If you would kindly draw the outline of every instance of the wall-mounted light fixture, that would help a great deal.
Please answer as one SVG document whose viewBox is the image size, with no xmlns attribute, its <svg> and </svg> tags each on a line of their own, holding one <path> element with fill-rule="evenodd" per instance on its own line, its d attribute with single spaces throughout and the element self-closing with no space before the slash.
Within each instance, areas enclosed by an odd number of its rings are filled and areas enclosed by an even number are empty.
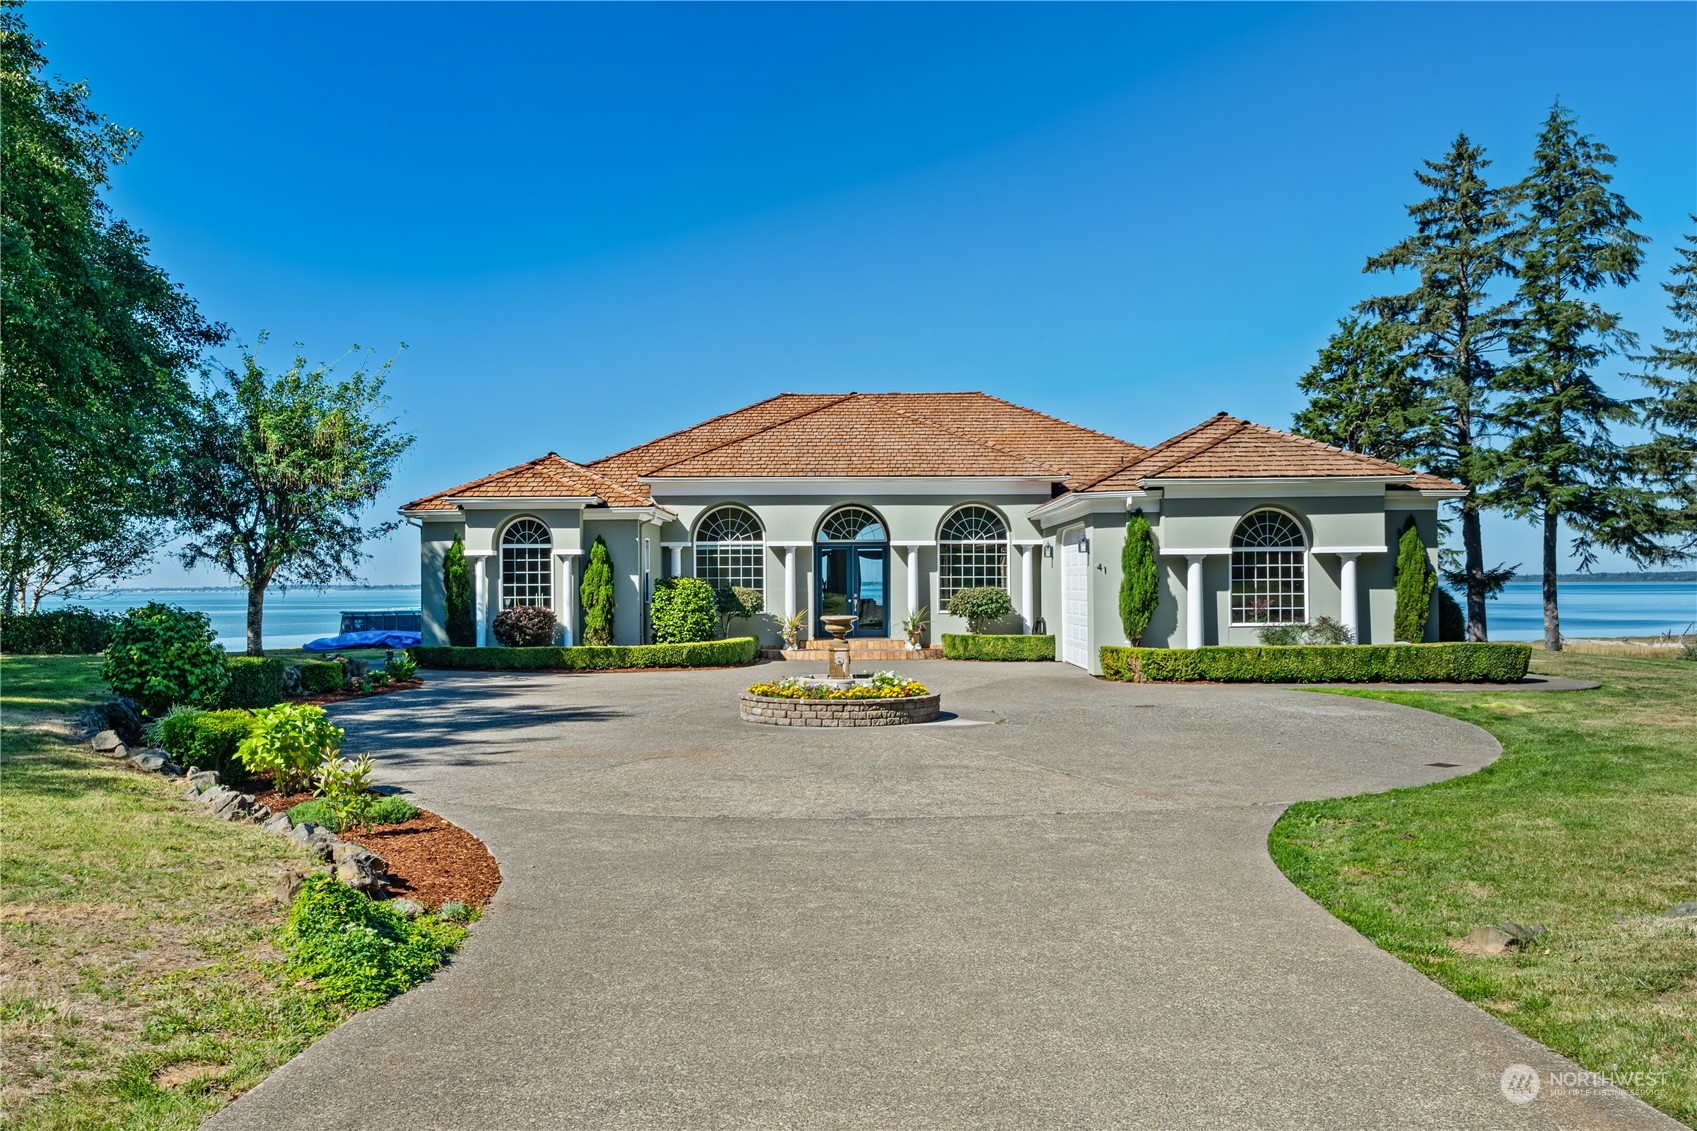
<svg viewBox="0 0 1697 1131">
<path fill-rule="evenodd" d="M 1083 537 L 1078 541 L 1079 552 L 1088 554 L 1089 550 L 1089 540 L 1087 537 Z"/>
<path fill-rule="evenodd" d="M 1052 559 L 1054 547 L 1052 543 L 1044 542 L 1042 548 L 1042 556 L 1046 559 Z"/>
</svg>

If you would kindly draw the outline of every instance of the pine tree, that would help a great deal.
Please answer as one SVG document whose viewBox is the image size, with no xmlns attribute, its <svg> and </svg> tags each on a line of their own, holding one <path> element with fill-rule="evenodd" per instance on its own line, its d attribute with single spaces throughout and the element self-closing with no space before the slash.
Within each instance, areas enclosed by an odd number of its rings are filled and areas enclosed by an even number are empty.
<svg viewBox="0 0 1697 1131">
<path fill-rule="evenodd" d="M 1437 578 L 1429 559 L 1427 548 L 1412 516 L 1406 522 L 1399 539 L 1395 576 L 1394 639 L 1399 642 L 1418 643 L 1423 641 L 1431 609 L 1432 595 L 1437 585 Z"/>
<path fill-rule="evenodd" d="M 1401 463 L 1416 457 L 1425 444 L 1432 424 L 1431 394 L 1420 377 L 1414 358 L 1401 347 L 1399 329 L 1376 320 L 1355 316 L 1339 320 L 1337 329 L 1320 352 L 1315 364 L 1298 382 L 1300 390 L 1309 395 L 1308 406 L 1293 418 L 1296 432 L 1347 450 Z"/>
<path fill-rule="evenodd" d="M 1151 526 L 1140 509 L 1133 512 L 1128 520 L 1122 554 L 1122 576 L 1119 599 L 1119 610 L 1128 644 L 1138 646 L 1159 602 L 1159 577 Z"/>
<path fill-rule="evenodd" d="M 1649 353 L 1633 357 L 1647 368 L 1635 376 L 1649 387 L 1650 395 L 1643 404 L 1643 422 L 1650 431 L 1650 440 L 1629 449 L 1628 456 L 1639 476 L 1657 497 L 1655 505 L 1624 516 L 1624 520 L 1661 537 L 1670 549 L 1669 558 L 1697 558 L 1697 235 L 1684 236 L 1686 246 L 1676 249 L 1680 259 L 1663 288 L 1670 296 L 1669 308 L 1676 325 L 1663 328 L 1664 344 L 1652 346 Z"/>
<path fill-rule="evenodd" d="M 593 646 L 606 646 L 614 643 L 614 619 L 615 589 L 611 559 L 604 537 L 597 535 L 592 545 L 580 590 L 580 603 L 583 628 L 583 644 Z"/>
<path fill-rule="evenodd" d="M 458 531 L 444 557 L 443 567 L 445 628 L 449 644 L 456 647 L 474 647 L 476 643 L 476 629 L 474 621 L 474 593 L 473 582 L 465 557 L 463 536 Z"/>
<path fill-rule="evenodd" d="M 1513 567 L 1485 567 L 1481 533 L 1482 489 L 1491 484 L 1492 452 L 1484 443 L 1494 371 L 1491 353 L 1500 349 L 1513 322 L 1513 303 L 1495 301 L 1487 289 L 1495 277 L 1513 274 L 1515 230 L 1509 190 L 1491 186 L 1484 180 L 1485 152 L 1462 133 L 1441 161 L 1427 161 L 1416 177 L 1433 195 L 1407 208 L 1417 231 L 1366 263 L 1366 273 L 1406 270 L 1418 273 L 1418 284 L 1410 292 L 1367 299 L 1360 308 L 1386 323 L 1421 369 L 1420 376 L 1431 395 L 1432 427 L 1418 455 L 1421 467 L 1466 486 L 1470 494 L 1459 501 L 1464 563 L 1451 579 L 1466 592 L 1469 639 L 1487 639 L 1486 602 L 1513 574 Z"/>
<path fill-rule="evenodd" d="M 1639 218 L 1609 186 L 1614 157 L 1603 144 L 1576 131 L 1576 117 L 1558 102 L 1552 107 L 1534 153 L 1533 166 L 1519 189 L 1524 215 L 1519 291 L 1521 314 L 1508 340 L 1511 362 L 1499 370 L 1494 383 L 1503 395 L 1494 417 L 1507 440 L 1501 454 L 1500 481 L 1488 501 L 1541 526 L 1545 649 L 1561 650 L 1557 595 L 1558 541 L 1564 523 L 1574 534 L 1573 547 L 1583 570 L 1593 564 L 1599 543 L 1641 561 L 1658 559 L 1661 551 L 1649 534 L 1615 521 L 1615 515 L 1633 499 L 1625 452 L 1610 436 L 1610 425 L 1633 425 L 1638 417 L 1632 403 L 1609 396 L 1596 379 L 1597 369 L 1617 347 L 1633 339 L 1620 329 L 1620 318 L 1584 296 L 1608 285 L 1622 286 L 1636 279 L 1645 238 L 1629 226 Z"/>
</svg>

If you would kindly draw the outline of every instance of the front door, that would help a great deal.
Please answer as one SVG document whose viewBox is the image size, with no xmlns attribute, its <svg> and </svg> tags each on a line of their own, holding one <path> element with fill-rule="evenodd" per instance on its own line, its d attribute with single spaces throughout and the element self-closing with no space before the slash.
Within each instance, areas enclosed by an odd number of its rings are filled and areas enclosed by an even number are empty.
<svg viewBox="0 0 1697 1131">
<path fill-rule="evenodd" d="M 816 638 L 825 639 L 829 635 L 818 618 L 827 615 L 853 614 L 859 618 L 849 635 L 857 637 L 884 637 L 888 635 L 888 611 L 889 553 L 887 545 L 819 544 L 816 553 Z"/>
</svg>

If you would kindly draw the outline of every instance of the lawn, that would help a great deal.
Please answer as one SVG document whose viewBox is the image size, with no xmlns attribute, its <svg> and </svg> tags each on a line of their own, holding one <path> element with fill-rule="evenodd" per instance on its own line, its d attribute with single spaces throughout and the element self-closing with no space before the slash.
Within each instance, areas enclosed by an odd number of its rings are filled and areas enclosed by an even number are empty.
<svg viewBox="0 0 1697 1131">
<path fill-rule="evenodd" d="M 332 1027 L 346 1015 L 316 1002 L 284 973 L 273 942 L 286 910 L 271 897 L 272 878 L 281 866 L 306 862 L 302 853 L 254 826 L 216 823 L 179 798 L 181 786 L 114 766 L 73 741 L 64 717 L 99 696 L 98 658 L 0 656 L 0 883 L 5 891 L 0 928 L 0 1041 L 6 1052 L 0 1105 L 4 1123 L 22 1128 L 190 1128 Z"/>
<path fill-rule="evenodd" d="M 1697 900 L 1697 662 L 1534 653 L 1534 671 L 1601 680 L 1601 690 L 1569 693 L 1405 693 L 1359 690 L 1345 692 L 1421 708 L 1472 722 L 1498 737 L 1505 753 L 1478 773 L 1429 786 L 1291 806 L 1269 836 L 1273 858 L 1298 887 L 1378 945 L 1516 1028 L 1597 1073 L 1613 1073 L 1641 1097 L 1680 1120 L 1697 1124 L 1697 917 L 1663 918 L 1660 913 L 1677 903 Z M 1449 944 L 1480 925 L 1506 921 L 1549 928 L 1539 944 L 1500 958 L 1463 955 Z"/>
</svg>

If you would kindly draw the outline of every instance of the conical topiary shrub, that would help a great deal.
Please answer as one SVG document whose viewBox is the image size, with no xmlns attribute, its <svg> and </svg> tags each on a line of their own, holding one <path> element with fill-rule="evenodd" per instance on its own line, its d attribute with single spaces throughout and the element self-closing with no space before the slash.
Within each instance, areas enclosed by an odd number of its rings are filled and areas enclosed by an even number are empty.
<svg viewBox="0 0 1697 1131">
<path fill-rule="evenodd" d="M 604 537 L 597 535 L 592 545 L 580 590 L 580 602 L 583 627 L 583 644 L 593 646 L 608 646 L 614 642 L 614 620 L 615 590 L 611 558 Z"/>
</svg>

